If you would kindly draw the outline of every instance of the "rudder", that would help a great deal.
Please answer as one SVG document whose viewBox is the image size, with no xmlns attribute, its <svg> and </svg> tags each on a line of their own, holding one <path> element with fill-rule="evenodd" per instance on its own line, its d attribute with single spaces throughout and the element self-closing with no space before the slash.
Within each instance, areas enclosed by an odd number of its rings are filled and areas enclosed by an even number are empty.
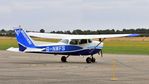
<svg viewBox="0 0 149 84">
<path fill-rule="evenodd" d="M 22 28 L 17 28 L 16 30 L 15 28 L 16 38 L 18 42 L 19 47 L 19 51 L 24 51 L 27 47 L 32 48 L 36 47 L 35 46 L 32 39 L 30 38 Z"/>
</svg>

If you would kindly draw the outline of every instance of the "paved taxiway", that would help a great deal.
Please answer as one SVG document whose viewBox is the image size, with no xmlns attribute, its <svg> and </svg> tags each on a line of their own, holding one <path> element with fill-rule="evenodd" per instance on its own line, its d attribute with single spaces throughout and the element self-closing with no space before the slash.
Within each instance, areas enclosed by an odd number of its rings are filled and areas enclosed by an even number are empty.
<svg viewBox="0 0 149 84">
<path fill-rule="evenodd" d="M 71 57 L 68 59 L 69 63 L 61 63 L 60 58 L 62 56 L 56 56 L 45 54 L 41 54 L 21 53 L 17 53 L 4 51 L 0 51 L 0 84 L 149 84 L 149 56 L 137 55 L 123 55 L 105 54 L 103 59 L 102 57 L 96 56 L 95 57 L 97 60 L 97 62 L 92 64 L 87 64 L 85 61 L 86 57 Z M 116 77 L 119 79 L 116 81 L 111 81 L 112 73 L 112 60 L 115 59 L 116 61 Z"/>
</svg>

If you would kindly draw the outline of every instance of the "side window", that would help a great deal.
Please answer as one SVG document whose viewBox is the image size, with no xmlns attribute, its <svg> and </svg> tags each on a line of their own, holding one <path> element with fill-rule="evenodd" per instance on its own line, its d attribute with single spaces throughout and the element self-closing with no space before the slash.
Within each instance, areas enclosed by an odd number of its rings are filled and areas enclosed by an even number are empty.
<svg viewBox="0 0 149 84">
<path fill-rule="evenodd" d="M 92 43 L 92 40 L 90 39 L 88 39 L 88 43 Z"/>
<path fill-rule="evenodd" d="M 69 40 L 65 39 L 61 40 L 62 43 L 64 43 L 68 44 Z"/>
<path fill-rule="evenodd" d="M 87 43 L 87 39 L 81 39 L 79 43 L 80 44 L 86 44 Z"/>
<path fill-rule="evenodd" d="M 77 45 L 78 44 L 78 40 L 72 40 L 71 39 L 70 44 Z"/>
</svg>

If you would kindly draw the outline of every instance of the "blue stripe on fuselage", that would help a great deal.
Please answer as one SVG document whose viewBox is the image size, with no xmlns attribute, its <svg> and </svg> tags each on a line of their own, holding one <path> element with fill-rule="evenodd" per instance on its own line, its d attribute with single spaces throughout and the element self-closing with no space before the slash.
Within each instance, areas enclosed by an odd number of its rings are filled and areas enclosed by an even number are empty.
<svg viewBox="0 0 149 84">
<path fill-rule="evenodd" d="M 51 46 L 46 46 L 36 47 L 39 48 L 44 48 L 46 49 L 42 51 L 51 52 L 65 52 L 69 51 L 67 52 L 72 51 L 83 49 L 82 47 L 73 45 L 53 45 Z"/>
<path fill-rule="evenodd" d="M 92 55 L 97 53 L 103 48 L 99 46 L 95 47 L 97 46 L 92 46 L 87 48 L 83 48 L 79 46 L 73 45 L 54 45 L 50 46 L 39 46 L 35 48 L 45 48 L 42 52 L 42 53 L 57 54 L 73 55 Z"/>
<path fill-rule="evenodd" d="M 45 51 L 41 52 L 32 52 L 35 53 L 40 53 L 49 54 L 53 54 L 66 55 L 74 55 L 78 56 L 83 55 L 92 55 L 97 53 L 102 49 L 93 49 L 95 50 L 91 49 L 81 49 L 83 50 L 79 50 L 74 52 L 43 52 Z M 93 50 L 93 51 L 92 52 L 92 50 Z"/>
</svg>

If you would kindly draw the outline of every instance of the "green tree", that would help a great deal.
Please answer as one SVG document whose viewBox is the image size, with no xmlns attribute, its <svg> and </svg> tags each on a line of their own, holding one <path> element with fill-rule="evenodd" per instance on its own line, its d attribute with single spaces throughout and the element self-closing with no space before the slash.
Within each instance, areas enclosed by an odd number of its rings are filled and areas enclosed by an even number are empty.
<svg viewBox="0 0 149 84">
<path fill-rule="evenodd" d="M 45 33 L 45 30 L 44 29 L 40 29 L 40 33 Z"/>
</svg>

